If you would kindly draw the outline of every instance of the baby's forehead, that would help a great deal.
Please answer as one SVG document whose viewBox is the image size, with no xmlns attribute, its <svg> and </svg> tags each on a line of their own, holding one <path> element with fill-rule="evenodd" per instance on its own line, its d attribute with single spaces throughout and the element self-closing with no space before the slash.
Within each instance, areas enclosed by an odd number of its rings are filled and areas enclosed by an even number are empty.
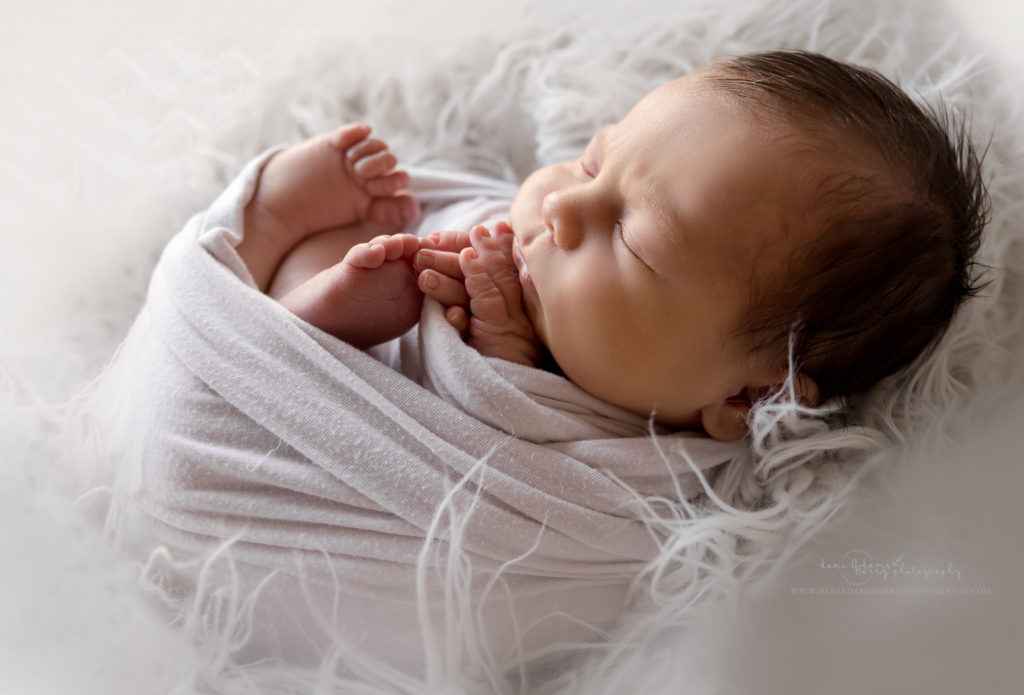
<svg viewBox="0 0 1024 695">
<path fill-rule="evenodd" d="M 874 178 L 883 166 L 871 149 L 809 116 L 795 116 L 773 108 L 761 108 L 708 82 L 698 75 L 667 83 L 648 95 L 626 118 L 599 132 L 595 141 L 641 161 L 630 167 L 631 173 L 652 176 L 651 187 L 661 192 L 665 200 L 657 202 L 667 229 L 682 245 L 693 231 L 689 227 L 696 222 L 720 235 L 719 244 L 729 248 L 748 276 L 774 269 L 825 229 L 835 198 L 857 181 Z"/>
<path fill-rule="evenodd" d="M 753 169 L 760 158 L 766 167 L 759 178 L 731 180 L 727 175 L 721 181 L 721 200 L 719 205 L 709 206 L 709 215 L 704 218 L 736 271 L 728 274 L 754 299 L 800 263 L 804 251 L 816 245 L 837 213 L 836 204 L 841 201 L 850 201 L 865 173 L 837 165 L 830 150 L 796 132 L 778 132 L 773 156 L 754 149 L 743 154 Z M 675 225 L 669 233 L 682 239 L 687 233 L 685 226 Z M 685 171 L 674 182 L 679 189 L 686 187 Z"/>
</svg>

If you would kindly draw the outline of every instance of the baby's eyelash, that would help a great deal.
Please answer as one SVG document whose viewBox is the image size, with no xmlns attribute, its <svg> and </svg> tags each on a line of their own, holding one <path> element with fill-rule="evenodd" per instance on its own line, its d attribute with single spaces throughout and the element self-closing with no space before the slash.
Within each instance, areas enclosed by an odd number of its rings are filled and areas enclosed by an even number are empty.
<svg viewBox="0 0 1024 695">
<path fill-rule="evenodd" d="M 625 248 L 629 251 L 631 255 L 647 267 L 652 270 L 651 266 L 645 261 L 643 257 L 638 254 L 627 241 L 624 232 L 621 220 L 615 223 L 614 232 L 619 238 Z"/>
<path fill-rule="evenodd" d="M 625 247 L 632 255 L 637 256 L 635 252 L 626 240 L 621 220 L 615 223 L 614 228 L 614 232 Z"/>
</svg>

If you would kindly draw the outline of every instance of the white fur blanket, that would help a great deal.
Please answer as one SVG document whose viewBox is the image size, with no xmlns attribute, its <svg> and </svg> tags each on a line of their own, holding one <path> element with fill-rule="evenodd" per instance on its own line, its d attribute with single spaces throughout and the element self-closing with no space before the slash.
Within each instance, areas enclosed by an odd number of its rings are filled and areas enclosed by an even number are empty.
<svg viewBox="0 0 1024 695">
<path fill-rule="evenodd" d="M 421 10 L 322 8 L 313 16 L 300 1 L 265 25 L 247 22 L 247 7 L 205 7 L 202 20 L 169 8 L 133 34 L 131 7 L 86 30 L 76 8 L 46 20 L 34 37 L 0 44 L 4 80 L 16 90 L 4 110 L 3 148 L 4 326 L 0 398 L 3 445 L 0 671 L 4 691 L 34 693 L 298 692 L 541 691 L 588 693 L 816 692 L 1013 690 L 1020 645 L 1020 522 L 1015 497 L 1023 484 L 1018 457 L 993 442 L 1016 442 L 1020 414 L 1024 200 L 1018 81 L 995 68 L 952 16 L 935 2 L 771 0 L 730 3 L 648 1 L 606 8 L 589 3 L 462 3 L 457 12 L 430 5 Z M 972 117 L 976 143 L 991 142 L 985 164 L 994 203 L 984 259 L 995 267 L 986 295 L 969 306 L 935 355 L 858 406 L 859 426 L 843 432 L 795 425 L 784 411 L 763 410 L 750 460 L 727 469 L 692 517 L 664 521 L 662 549 L 637 577 L 627 618 L 559 674 L 494 672 L 487 655 L 470 650 L 435 662 L 430 688 L 351 654 L 342 642 L 316 665 L 287 661 L 250 663 L 236 649 L 252 635 L 247 588 L 233 584 L 229 563 L 210 562 L 207 589 L 180 602 L 110 547 L 80 513 L 106 510 L 102 493 L 78 494 L 109 482 L 107 450 L 84 426 L 91 412 L 87 401 L 63 402 L 105 363 L 139 308 L 159 251 L 195 210 L 203 209 L 254 153 L 358 117 L 373 121 L 406 163 L 437 162 L 514 182 L 541 163 L 576 155 L 595 126 L 618 117 L 649 88 L 719 55 L 783 46 L 807 48 L 878 68 L 925 101 L 943 100 Z M 789 589 L 854 586 L 828 567 L 856 549 L 887 563 L 902 552 L 909 565 L 927 569 L 954 563 L 963 578 L 933 577 L 941 588 L 988 589 L 989 594 L 963 598 L 884 596 L 892 580 L 871 578 L 876 594 L 799 598 Z M 61 28 L 75 27 L 75 41 L 98 36 L 88 64 Z M 281 639 L 308 657 L 303 638 L 281 624 Z M 981 428 L 978 423 L 1008 417 L 1009 427 Z M 906 590 L 936 586 L 904 576 Z M 307 612 L 329 606 L 311 595 Z M 746 601 L 757 582 L 764 599 Z M 787 434 L 804 434 L 797 444 L 780 441 Z M 152 568 L 174 564 L 157 554 Z"/>
</svg>

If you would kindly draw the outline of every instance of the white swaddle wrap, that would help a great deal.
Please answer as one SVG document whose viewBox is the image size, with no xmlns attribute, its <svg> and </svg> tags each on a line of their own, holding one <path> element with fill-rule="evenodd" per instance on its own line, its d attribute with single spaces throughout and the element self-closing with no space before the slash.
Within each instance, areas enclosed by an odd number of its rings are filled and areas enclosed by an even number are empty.
<svg viewBox="0 0 1024 695">
<path fill-rule="evenodd" d="M 401 371 L 304 323 L 256 289 L 233 248 L 241 240 L 241 211 L 255 187 L 264 157 L 252 161 L 206 214 L 198 215 L 168 245 L 153 275 L 147 302 L 101 385 L 109 444 L 118 462 L 115 528 L 140 554 L 165 545 L 176 559 L 200 554 L 230 538 L 231 558 L 249 590 L 270 573 L 289 596 L 298 585 L 326 588 L 333 613 L 319 626 L 397 664 L 421 664 L 433 614 L 451 617 L 452 581 L 464 582 L 456 599 L 477 606 L 487 581 L 500 572 L 500 592 L 491 587 L 488 601 L 502 608 L 485 628 L 499 653 L 532 623 L 555 611 L 567 618 L 527 632 L 531 649 L 569 638 L 592 638 L 579 624 L 607 627 L 621 609 L 626 587 L 658 549 L 657 536 L 640 519 L 638 496 L 694 495 L 701 487 L 690 467 L 708 468 L 734 458 L 738 447 L 694 435 L 661 432 L 652 438 L 648 421 L 596 399 L 560 376 L 482 356 L 464 344 L 433 301 L 427 301 L 418 330 L 374 352 Z M 410 170 L 426 213 L 418 229 L 461 228 L 503 215 L 514 187 L 478 177 Z M 254 641 L 275 639 L 259 631 L 285 630 L 272 619 L 255 628 Z M 457 550 L 463 579 L 444 567 Z M 430 612 L 416 611 L 417 592 L 431 602 Z M 441 541 L 424 551 L 428 534 Z"/>
</svg>

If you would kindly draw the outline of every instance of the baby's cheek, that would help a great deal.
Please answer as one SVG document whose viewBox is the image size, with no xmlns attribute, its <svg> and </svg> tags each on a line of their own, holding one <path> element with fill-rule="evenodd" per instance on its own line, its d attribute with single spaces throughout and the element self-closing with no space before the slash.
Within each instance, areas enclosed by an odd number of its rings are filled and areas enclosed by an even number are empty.
<svg viewBox="0 0 1024 695">
<path fill-rule="evenodd" d="M 564 296 L 553 302 L 545 321 L 548 334 L 543 342 L 562 369 L 577 384 L 587 388 L 584 382 L 592 382 L 596 376 L 607 369 L 607 362 L 612 356 L 608 350 L 611 343 L 606 318 L 599 306 L 600 298 L 596 297 L 590 300 Z"/>
<path fill-rule="evenodd" d="M 538 342 L 544 347 L 550 350 L 549 346 L 548 333 L 544 318 L 543 313 L 539 311 L 533 303 L 524 295 L 523 300 L 525 313 L 528 321 L 537 338 Z"/>
</svg>

